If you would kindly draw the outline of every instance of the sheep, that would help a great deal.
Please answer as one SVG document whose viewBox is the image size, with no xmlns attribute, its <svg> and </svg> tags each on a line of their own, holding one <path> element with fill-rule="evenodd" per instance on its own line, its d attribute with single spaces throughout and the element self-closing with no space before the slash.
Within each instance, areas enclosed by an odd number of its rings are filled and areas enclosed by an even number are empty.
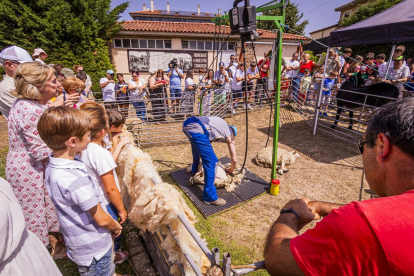
<svg viewBox="0 0 414 276">
<path fill-rule="evenodd" d="M 168 253 L 169 259 L 174 264 L 169 271 L 173 275 L 181 275 L 181 271 L 175 263 L 182 263 L 186 275 L 195 275 L 192 269 L 185 258 L 184 253 L 191 255 L 197 265 L 204 274 L 211 266 L 210 262 L 178 218 L 179 213 L 185 214 L 189 223 L 194 226 L 196 218 L 193 212 L 188 206 L 178 190 L 173 186 L 167 183 L 163 182 L 152 162 L 152 160 L 150 156 L 134 145 L 128 145 L 123 148 L 117 161 L 117 174 L 119 178 L 121 186 L 121 193 L 131 221 L 141 229 L 152 233 L 159 232 L 166 236 L 161 245 L 164 250 Z M 158 184 L 153 186 L 152 179 Z M 170 234 L 174 233 L 174 237 Z M 197 232 L 200 237 L 202 236 Z"/>
<path fill-rule="evenodd" d="M 130 132 L 134 138 L 130 140 L 133 141 L 139 141 L 144 124 L 140 118 L 127 118 L 125 122 L 124 128 Z"/>
<path fill-rule="evenodd" d="M 286 168 L 286 165 L 291 165 L 295 162 L 296 158 L 300 157 L 300 155 L 295 151 L 288 151 L 284 149 L 278 148 L 277 153 L 277 164 L 278 168 L 277 173 L 281 175 L 284 173 L 289 171 L 290 170 Z M 261 149 L 255 158 L 255 162 L 260 166 L 267 168 L 272 167 L 273 149 L 270 147 L 267 148 L 265 148 Z"/>
<path fill-rule="evenodd" d="M 239 174 L 233 176 L 227 175 L 225 169 L 230 169 L 231 164 L 224 164 L 218 163 L 216 167 L 216 172 L 214 185 L 218 188 L 225 188 L 227 192 L 233 192 L 236 187 L 236 185 L 240 185 L 243 178 L 244 178 L 245 170 Z M 204 173 L 203 169 L 202 162 L 200 162 L 197 173 L 194 176 L 194 184 L 200 184 L 204 185 Z M 234 172 L 239 172 L 242 166 L 237 165 Z M 192 163 L 187 168 L 187 172 L 190 173 L 192 169 Z"/>
</svg>

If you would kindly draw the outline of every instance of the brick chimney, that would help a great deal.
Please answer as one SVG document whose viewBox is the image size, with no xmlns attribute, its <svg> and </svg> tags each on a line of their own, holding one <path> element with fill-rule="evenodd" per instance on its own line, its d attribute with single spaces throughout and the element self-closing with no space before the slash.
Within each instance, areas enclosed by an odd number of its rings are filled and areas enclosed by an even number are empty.
<svg viewBox="0 0 414 276">
<path fill-rule="evenodd" d="M 146 11 L 146 4 L 144 2 L 143 7 L 143 9 L 141 10 Z"/>
</svg>

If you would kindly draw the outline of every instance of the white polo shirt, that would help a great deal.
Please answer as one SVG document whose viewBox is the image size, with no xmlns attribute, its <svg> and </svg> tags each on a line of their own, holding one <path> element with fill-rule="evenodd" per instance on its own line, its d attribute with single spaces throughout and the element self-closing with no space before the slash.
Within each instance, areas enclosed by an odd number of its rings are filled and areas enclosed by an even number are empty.
<svg viewBox="0 0 414 276">
<path fill-rule="evenodd" d="M 106 212 L 106 207 L 103 203 L 103 199 L 97 187 L 93 182 L 83 162 L 76 160 L 71 160 L 59 158 L 54 158 L 52 154 L 49 159 L 49 163 L 45 171 L 45 181 L 47 189 L 56 208 L 58 218 L 64 238 L 69 258 L 77 264 L 83 266 L 90 266 L 93 259 L 99 260 L 112 248 L 112 239 L 109 231 L 100 227 L 91 216 L 88 211 L 99 204 Z"/>
<path fill-rule="evenodd" d="M 102 88 L 103 101 L 115 101 L 116 99 L 115 87 L 115 83 L 110 83 L 106 86 Z M 100 84 L 102 84 L 108 82 L 109 80 L 109 79 L 105 77 L 100 79 Z"/>
<path fill-rule="evenodd" d="M 0 111 L 4 116 L 7 120 L 11 108 L 17 98 L 10 93 L 14 91 L 15 91 L 16 87 L 15 88 L 14 78 L 5 75 L 4 74 L 3 79 L 0 83 Z"/>
</svg>

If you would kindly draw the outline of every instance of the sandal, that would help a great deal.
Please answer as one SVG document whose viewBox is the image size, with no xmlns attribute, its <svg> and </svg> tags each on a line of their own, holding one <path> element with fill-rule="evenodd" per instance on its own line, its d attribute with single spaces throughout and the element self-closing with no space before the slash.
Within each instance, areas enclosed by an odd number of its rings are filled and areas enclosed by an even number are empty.
<svg viewBox="0 0 414 276">
<path fill-rule="evenodd" d="M 53 259 L 56 260 L 68 258 L 68 256 L 66 253 L 65 255 L 57 256 L 52 256 Z"/>
<path fill-rule="evenodd" d="M 129 252 L 125 251 L 120 251 L 115 253 L 114 264 L 118 264 L 116 265 L 123 263 L 129 256 Z"/>
</svg>

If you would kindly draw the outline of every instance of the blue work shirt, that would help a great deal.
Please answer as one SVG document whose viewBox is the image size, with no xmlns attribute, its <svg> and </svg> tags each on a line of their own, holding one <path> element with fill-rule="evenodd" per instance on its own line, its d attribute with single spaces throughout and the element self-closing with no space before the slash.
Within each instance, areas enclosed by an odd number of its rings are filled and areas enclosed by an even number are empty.
<svg viewBox="0 0 414 276">
<path fill-rule="evenodd" d="M 170 88 L 175 89 L 180 89 L 181 87 L 181 80 L 182 78 L 180 77 L 175 69 L 176 68 L 169 68 L 167 72 L 167 74 L 171 71 L 169 70 L 173 70 L 173 71 L 170 78 Z M 178 68 L 177 69 L 180 74 L 183 74 L 182 70 Z"/>
</svg>

